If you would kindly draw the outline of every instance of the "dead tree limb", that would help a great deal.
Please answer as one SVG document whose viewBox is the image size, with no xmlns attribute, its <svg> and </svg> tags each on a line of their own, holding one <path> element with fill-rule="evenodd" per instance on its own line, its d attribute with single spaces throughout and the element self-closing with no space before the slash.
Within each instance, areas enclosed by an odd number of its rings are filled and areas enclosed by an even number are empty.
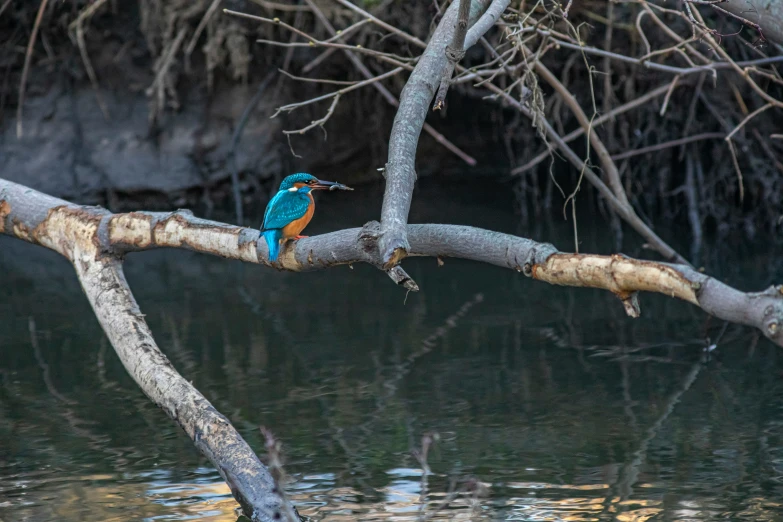
<svg viewBox="0 0 783 522">
<path fill-rule="evenodd" d="M 585 177 L 605 199 L 613 210 L 647 241 L 650 247 L 656 250 L 668 261 L 689 266 L 688 261 L 669 245 L 648 226 L 636 213 L 630 205 L 626 206 L 615 196 L 613 192 L 603 181 L 573 150 L 555 130 L 546 118 L 540 120 L 541 127 L 547 136 L 557 147 L 571 164 L 580 170 Z M 511 106 L 515 108 L 531 120 L 535 118 L 532 110 L 493 84 L 487 84 L 488 89 L 500 96 Z"/>
<path fill-rule="evenodd" d="M 447 45 L 452 41 L 458 17 L 459 3 L 455 1 L 446 11 L 404 88 L 400 97 L 400 105 L 396 114 L 390 137 L 388 160 L 385 170 L 386 184 L 381 216 L 381 230 L 380 243 L 383 263 L 386 268 L 392 267 L 408 254 L 410 247 L 406 234 L 406 227 L 416 175 L 415 170 L 415 159 L 418 141 L 429 107 L 444 72 L 448 66 L 448 60 L 445 53 Z M 473 0 L 470 11 L 469 24 L 478 20 L 491 4 L 508 5 L 507 0 Z M 472 43 L 466 36 L 465 45 L 473 45 L 482 34 L 474 32 L 475 38 Z M 482 23 L 481 27 L 487 30 L 492 26 L 488 23 Z"/>
<path fill-rule="evenodd" d="M 105 328 L 120 327 L 135 333 L 143 324 L 117 264 L 126 253 L 159 248 L 180 248 L 296 272 L 312 271 L 345 264 L 363 262 L 376 266 L 381 266 L 380 226 L 377 222 L 299 240 L 284 247 L 278 264 L 269 263 L 266 244 L 256 230 L 200 219 L 188 211 L 169 213 L 134 212 L 123 214 L 112 214 L 101 208 L 75 205 L 0 178 L 0 232 L 53 249 L 73 260 L 80 277 L 93 277 L 94 281 L 83 284 Z M 556 285 L 605 289 L 620 297 L 628 314 L 635 318 L 640 312 L 637 295 L 641 291 L 654 292 L 689 302 L 720 319 L 757 328 L 774 343 L 783 347 L 783 286 L 773 286 L 757 294 L 742 292 L 687 266 L 634 259 L 620 255 L 564 254 L 550 244 L 468 226 L 432 224 L 406 225 L 411 256 L 452 257 L 482 262 L 514 270 L 541 281 Z M 123 348 L 156 361 L 167 361 L 157 349 L 148 330 L 142 329 L 143 341 L 108 333 L 112 342 L 142 343 Z M 166 395 L 166 387 L 139 374 L 139 365 L 125 365 L 152 400 L 180 400 Z M 193 395 L 194 401 L 209 413 L 209 418 L 222 419 L 201 396 Z M 127 306 L 96 309 L 106 304 L 120 303 L 123 298 Z M 100 288 L 108 296 L 90 296 L 89 292 Z M 112 314 L 127 315 L 115 325 Z M 184 382 L 184 390 L 194 394 L 199 393 Z M 178 413 L 164 407 L 170 415 Z M 258 471 L 261 480 L 267 476 Z M 169 368 L 172 379 L 176 372 Z"/>
<path fill-rule="evenodd" d="M 409 244 L 405 235 L 405 230 L 415 179 L 415 161 L 416 145 L 421 128 L 419 121 L 423 121 L 426 115 L 423 106 L 428 104 L 437 84 L 437 75 L 431 74 L 448 66 L 444 51 L 447 40 L 442 33 L 453 27 L 458 3 L 453 3 L 446 12 L 404 89 L 401 98 L 407 102 L 401 104 L 396 116 L 390 139 L 389 160 L 386 166 L 386 188 L 382 211 L 380 242 L 384 267 L 394 266 L 409 253 Z M 588 180 L 607 200 L 611 207 L 655 249 L 667 260 L 688 265 L 687 261 L 652 230 L 636 213 L 621 190 L 621 196 L 616 195 L 601 179 L 565 142 L 554 130 L 545 118 L 540 124 L 547 136 L 576 168 L 580 169 Z M 504 0 L 494 0 L 482 16 L 468 32 L 465 41 L 465 48 L 472 46 L 496 21 L 509 4 Z M 492 83 L 487 83 L 486 87 L 535 122 L 535 115 L 528 107 Z M 464 68 L 457 64 L 456 68 L 464 73 Z"/>
<path fill-rule="evenodd" d="M 630 212 L 634 212 L 628 199 L 620 177 L 619 171 L 606 146 L 596 130 L 592 128 L 592 120 L 588 117 L 575 97 L 545 65 L 541 61 L 535 60 L 535 69 L 547 83 L 555 89 L 569 107 L 588 137 L 589 141 L 599 160 L 608 184 L 621 204 L 628 208 Z M 528 56 L 533 56 L 532 51 L 522 44 L 522 48 Z"/>
<path fill-rule="evenodd" d="M 456 66 L 463 58 L 467 49 L 475 45 L 482 36 L 494 25 L 497 20 L 508 7 L 510 0 L 494 0 L 484 13 L 468 32 L 470 11 L 472 4 L 472 0 L 460 0 L 457 24 L 452 41 L 446 48 L 447 66 L 443 73 L 432 110 L 441 110 Z"/>
<path fill-rule="evenodd" d="M 0 179 L 0 232 L 52 249 L 65 257 L 72 263 L 84 291 L 101 325 L 126 369 L 147 396 L 184 430 L 198 448 L 214 465 L 230 488 L 246 515 L 255 521 L 281 521 L 281 510 L 284 506 L 272 477 L 253 451 L 225 417 L 216 410 L 205 397 L 180 375 L 158 347 L 125 279 L 122 267 L 122 251 L 111 244 L 110 238 L 117 235 L 122 225 L 134 223 L 98 207 L 80 207 Z M 121 228 L 132 237 L 139 227 Z"/>
<path fill-rule="evenodd" d="M 448 62 L 447 66 L 443 72 L 433 108 L 433 110 L 440 110 L 443 106 L 446 96 L 456 64 L 461 61 L 465 54 L 464 43 L 467 34 L 471 3 L 471 0 L 459 0 L 459 7 L 457 25 L 450 44 L 446 46 L 445 52 Z"/>
<path fill-rule="evenodd" d="M 783 45 L 783 3 L 777 1 L 761 0 L 734 0 L 720 4 L 720 8 L 732 14 L 756 24 L 761 28 L 764 38 L 768 39 L 780 45 Z"/>
</svg>

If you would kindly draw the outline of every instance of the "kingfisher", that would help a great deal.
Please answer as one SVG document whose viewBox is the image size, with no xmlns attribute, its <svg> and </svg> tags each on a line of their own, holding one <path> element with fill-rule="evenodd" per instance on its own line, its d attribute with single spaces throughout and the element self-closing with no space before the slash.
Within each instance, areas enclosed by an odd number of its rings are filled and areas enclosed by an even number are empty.
<svg viewBox="0 0 783 522">
<path fill-rule="evenodd" d="M 295 173 L 284 178 L 277 193 L 269 202 L 266 208 L 261 230 L 268 247 L 270 261 L 277 261 L 281 244 L 290 239 L 300 239 L 308 236 L 300 235 L 312 218 L 315 208 L 315 204 L 312 191 L 317 190 L 354 190 L 340 183 L 320 180 L 309 173 Z"/>
</svg>

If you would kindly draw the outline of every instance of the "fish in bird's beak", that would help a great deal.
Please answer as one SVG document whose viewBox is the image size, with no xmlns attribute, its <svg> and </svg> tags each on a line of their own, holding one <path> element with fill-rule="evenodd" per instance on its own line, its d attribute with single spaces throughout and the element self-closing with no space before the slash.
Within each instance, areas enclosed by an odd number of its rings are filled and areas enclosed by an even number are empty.
<svg viewBox="0 0 783 522">
<path fill-rule="evenodd" d="M 331 190 L 346 190 L 351 191 L 355 189 L 347 186 L 340 183 L 328 181 L 318 180 L 317 183 L 312 186 L 312 189 Z"/>
</svg>

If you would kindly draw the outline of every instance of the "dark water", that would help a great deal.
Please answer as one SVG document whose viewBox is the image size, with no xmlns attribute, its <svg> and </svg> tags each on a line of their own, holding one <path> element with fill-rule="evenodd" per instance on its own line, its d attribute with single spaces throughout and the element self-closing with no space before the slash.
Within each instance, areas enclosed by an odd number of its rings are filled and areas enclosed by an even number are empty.
<svg viewBox="0 0 783 522">
<path fill-rule="evenodd" d="M 452 260 L 439 269 L 434 260 L 411 260 L 405 264 L 423 291 L 407 296 L 377 270 L 361 265 L 308 274 L 287 274 L 184 252 L 162 251 L 130 256 L 126 268 L 128 279 L 158 341 L 173 363 L 229 418 L 259 453 L 264 453 L 258 426 L 269 426 L 284 444 L 289 493 L 302 514 L 321 520 L 415 520 L 423 515 L 442 520 L 629 521 L 783 520 L 783 362 L 779 350 L 747 329 L 709 320 L 693 307 L 658 296 L 642 296 L 643 318 L 628 320 L 613 296 L 595 291 L 549 287 L 507 270 Z M 236 505 L 222 481 L 181 432 L 136 388 L 105 339 L 68 265 L 51 252 L 0 237 L 0 519 L 4 521 L 236 520 Z M 553 241 L 564 250 L 573 244 L 567 222 L 516 229 L 512 198 L 474 185 L 445 189 L 425 185 L 411 220 L 468 223 Z M 378 187 L 321 201 L 310 234 L 376 218 L 380 194 Z M 736 259 L 720 259 L 712 268 L 738 287 L 761 289 L 774 275 L 770 253 L 746 253 Z M 605 220 L 582 221 L 583 248 L 607 253 Z M 422 482 L 422 466 L 412 454 L 428 432 L 440 436 L 427 458 L 432 473 Z M 718 344 L 714 359 L 702 361 L 707 339 Z"/>
</svg>

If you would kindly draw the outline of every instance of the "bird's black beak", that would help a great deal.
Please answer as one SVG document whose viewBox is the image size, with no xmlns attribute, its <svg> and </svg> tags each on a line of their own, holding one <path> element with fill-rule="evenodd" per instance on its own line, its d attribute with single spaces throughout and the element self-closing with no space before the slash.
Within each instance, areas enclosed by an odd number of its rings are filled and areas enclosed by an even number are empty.
<svg viewBox="0 0 783 522">
<path fill-rule="evenodd" d="M 352 188 L 337 182 L 326 181 L 322 180 L 318 180 L 317 183 L 312 186 L 313 189 L 330 190 L 347 190 L 352 191 Z"/>
</svg>

